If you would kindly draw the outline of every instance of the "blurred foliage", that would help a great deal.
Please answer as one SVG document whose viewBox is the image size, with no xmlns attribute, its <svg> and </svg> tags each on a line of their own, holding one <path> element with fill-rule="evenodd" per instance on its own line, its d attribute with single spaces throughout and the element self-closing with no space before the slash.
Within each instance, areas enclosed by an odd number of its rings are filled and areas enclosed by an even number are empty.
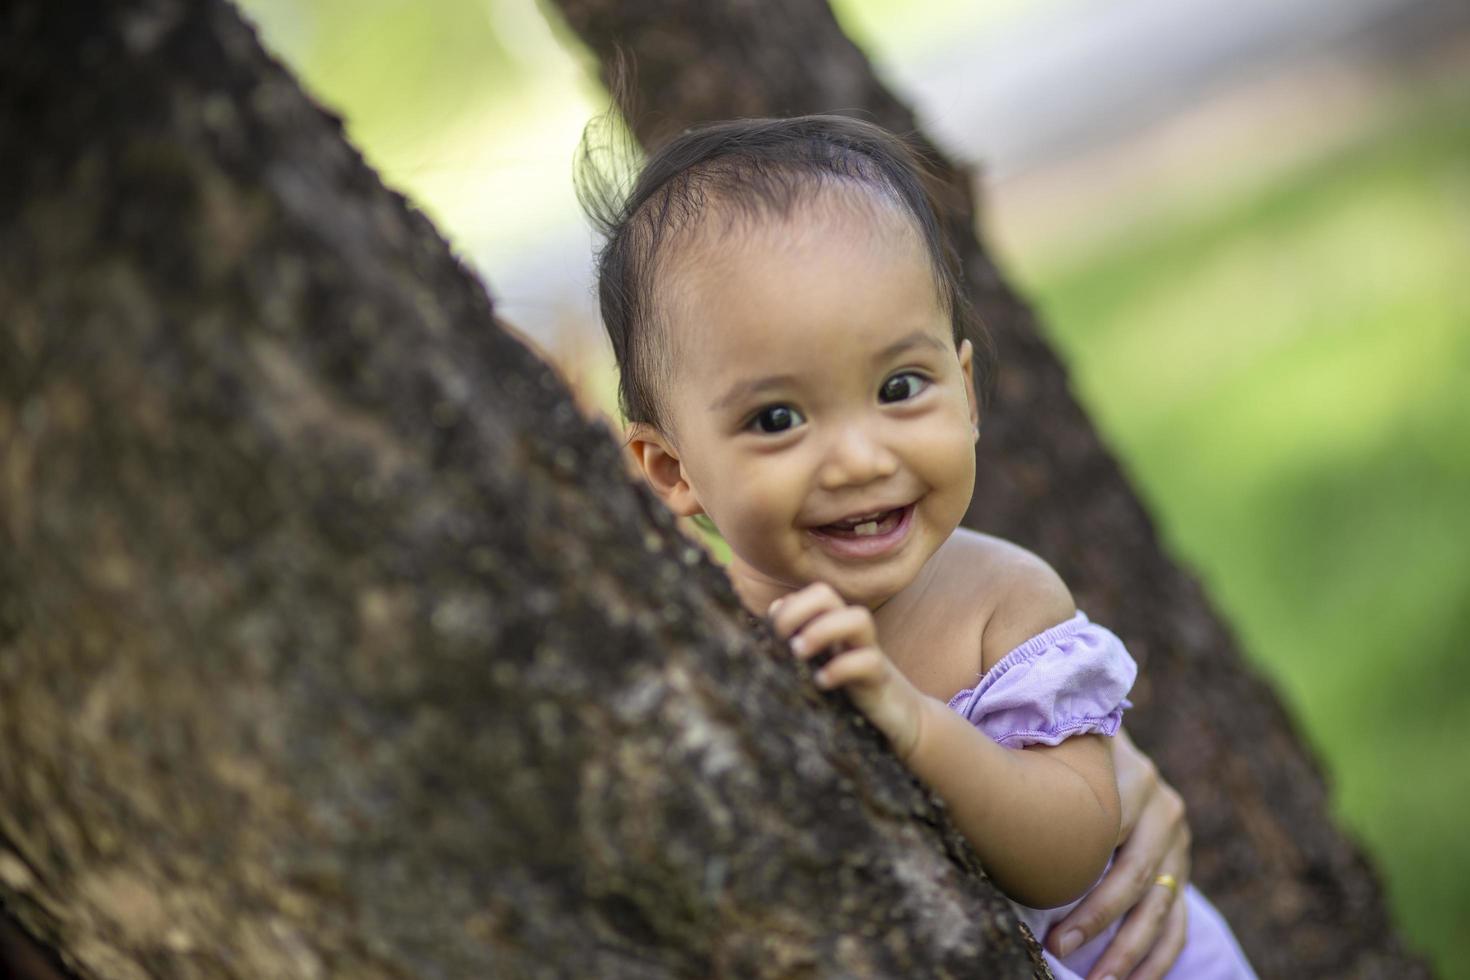
<svg viewBox="0 0 1470 980">
<path fill-rule="evenodd" d="M 350 137 L 389 184 L 409 195 L 457 246 L 492 270 L 513 263 L 519 249 L 553 225 L 581 222 L 570 187 L 570 160 L 584 124 L 607 105 L 593 65 L 547 2 L 521 0 L 240 0 L 241 9 L 257 26 L 266 44 L 299 74 L 311 92 L 344 119 Z M 907 0 L 838 0 L 833 6 L 845 29 L 859 38 L 881 38 L 884 53 L 895 56 L 1055 0 Z"/>
<path fill-rule="evenodd" d="M 244 8 L 263 27 L 279 54 L 306 77 L 313 91 L 326 97 L 348 120 L 354 136 L 377 155 L 393 156 L 419 146 L 490 98 L 511 96 L 528 83 L 527 74 L 519 71 L 491 16 L 492 7 L 483 0 L 437 0 L 433 4 L 385 0 L 314 0 L 306 5 L 288 0 L 251 0 Z"/>
<path fill-rule="evenodd" d="M 1470 976 L 1470 849 L 1462 833 L 1470 799 L 1470 650 L 1470 559 L 1470 98 L 1448 98 L 1417 107 L 1371 137 L 1207 212 L 1175 214 L 1062 267 L 1017 262 L 1092 415 L 1125 461 L 1173 550 L 1195 566 L 1260 667 L 1277 680 L 1331 773 L 1339 811 L 1376 857 L 1407 935 L 1435 955 L 1444 977 Z"/>
<path fill-rule="evenodd" d="M 881 59 L 905 56 L 953 39 L 957 35 L 992 26 L 1003 19 L 1023 13 L 1034 15 L 1043 8 L 1056 5 L 1059 0 L 873 0 L 831 0 L 831 6 L 845 33 L 865 48 L 870 57 Z"/>
<path fill-rule="evenodd" d="M 257 27 L 265 43 L 297 73 L 312 94 L 344 119 L 347 133 L 388 183 L 407 194 L 432 218 L 458 249 L 495 265 L 554 222 L 578 219 L 569 181 L 571 155 L 584 123 L 606 103 L 588 62 L 557 20 L 544 17 L 535 0 L 316 0 L 242 0 L 241 9 Z"/>
</svg>

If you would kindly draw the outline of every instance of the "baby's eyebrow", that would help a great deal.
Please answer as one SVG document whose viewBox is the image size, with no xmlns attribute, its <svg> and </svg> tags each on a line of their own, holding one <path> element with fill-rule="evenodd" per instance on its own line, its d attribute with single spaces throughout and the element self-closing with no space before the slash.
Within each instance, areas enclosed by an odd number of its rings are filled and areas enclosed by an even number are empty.
<svg viewBox="0 0 1470 980">
<path fill-rule="evenodd" d="M 874 363 L 888 360 L 915 347 L 930 347 L 941 353 L 947 352 L 948 348 L 944 342 L 935 337 L 931 331 L 921 329 L 911 333 L 878 351 L 873 358 Z"/>
<path fill-rule="evenodd" d="M 718 411 L 736 403 L 768 391 L 795 386 L 796 380 L 792 374 L 781 374 L 738 382 L 729 388 L 725 393 L 710 404 L 710 411 Z M 886 346 L 874 354 L 872 360 L 876 363 L 888 360 L 917 347 L 927 347 L 941 353 L 948 352 L 950 348 L 930 331 L 919 329 Z"/>
<path fill-rule="evenodd" d="M 710 410 L 715 411 L 725 408 L 732 404 L 769 390 L 781 389 L 795 384 L 795 376 L 788 374 L 769 376 L 736 383 L 710 405 Z"/>
</svg>

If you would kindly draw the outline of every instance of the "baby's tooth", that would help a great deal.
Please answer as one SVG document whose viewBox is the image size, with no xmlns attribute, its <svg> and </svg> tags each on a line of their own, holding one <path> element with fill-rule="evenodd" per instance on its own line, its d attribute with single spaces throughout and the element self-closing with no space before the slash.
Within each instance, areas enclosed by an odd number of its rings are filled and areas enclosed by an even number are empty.
<svg viewBox="0 0 1470 980">
<path fill-rule="evenodd" d="M 870 521 L 857 525 L 854 529 L 854 533 L 858 535 L 876 535 L 878 530 L 878 525 L 876 521 Z"/>
</svg>

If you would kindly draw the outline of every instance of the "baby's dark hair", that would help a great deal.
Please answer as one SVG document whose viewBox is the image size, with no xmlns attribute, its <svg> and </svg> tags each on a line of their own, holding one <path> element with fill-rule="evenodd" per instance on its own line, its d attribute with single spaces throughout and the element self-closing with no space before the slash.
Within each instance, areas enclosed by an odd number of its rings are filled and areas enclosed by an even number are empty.
<svg viewBox="0 0 1470 980">
<path fill-rule="evenodd" d="M 838 115 L 811 115 L 784 119 L 742 119 L 689 128 L 651 154 L 626 195 L 596 158 L 599 149 L 587 131 L 578 152 L 576 186 L 585 213 L 605 238 L 596 260 L 601 315 L 620 371 L 619 402 L 626 420 L 664 428 L 659 393 L 672 370 L 670 355 L 653 334 L 664 328 L 653 287 L 678 234 L 696 227 L 718 205 L 729 219 L 783 217 L 824 189 L 846 186 L 867 189 L 906 212 L 926 250 L 944 312 L 950 317 L 955 344 L 970 336 L 976 347 L 976 372 L 983 395 L 989 372 L 989 347 L 982 327 L 963 290 L 959 262 L 940 225 L 922 161 L 903 140 L 874 124 Z"/>
</svg>

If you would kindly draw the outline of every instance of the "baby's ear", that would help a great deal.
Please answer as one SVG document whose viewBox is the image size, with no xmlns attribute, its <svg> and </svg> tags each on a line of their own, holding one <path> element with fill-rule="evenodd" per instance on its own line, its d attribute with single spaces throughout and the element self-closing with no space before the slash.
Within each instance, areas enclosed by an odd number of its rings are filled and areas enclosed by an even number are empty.
<svg viewBox="0 0 1470 980">
<path fill-rule="evenodd" d="M 970 416 L 977 440 L 979 436 L 979 423 L 980 419 L 977 393 L 974 382 L 974 353 L 973 346 L 968 338 L 961 342 L 957 352 L 961 366 Z"/>
<path fill-rule="evenodd" d="M 688 517 L 704 512 L 689 481 L 676 449 L 667 436 L 652 426 L 642 423 L 635 423 L 629 428 L 627 445 L 641 474 L 651 488 L 677 516 Z"/>
</svg>

